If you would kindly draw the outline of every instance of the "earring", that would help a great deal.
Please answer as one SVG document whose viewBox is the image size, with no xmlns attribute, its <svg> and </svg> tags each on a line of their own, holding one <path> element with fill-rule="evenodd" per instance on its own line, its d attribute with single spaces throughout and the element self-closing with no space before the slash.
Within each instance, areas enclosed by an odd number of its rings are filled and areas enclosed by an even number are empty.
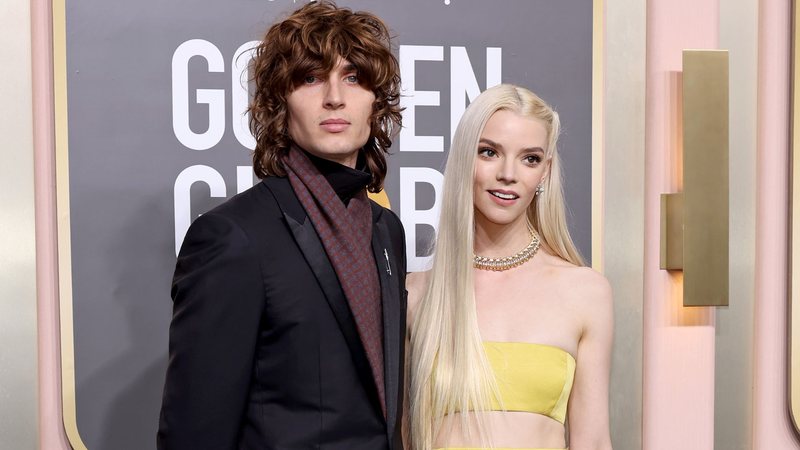
<svg viewBox="0 0 800 450">
<path fill-rule="evenodd" d="M 545 191 L 544 186 L 541 184 L 543 183 L 539 183 L 536 189 L 535 194 L 538 195 L 542 195 Z"/>
</svg>

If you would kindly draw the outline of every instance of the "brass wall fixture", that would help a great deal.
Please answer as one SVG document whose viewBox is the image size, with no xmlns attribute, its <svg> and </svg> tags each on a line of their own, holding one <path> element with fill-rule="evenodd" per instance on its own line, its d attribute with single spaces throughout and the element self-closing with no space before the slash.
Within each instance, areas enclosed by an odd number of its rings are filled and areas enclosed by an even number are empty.
<svg viewBox="0 0 800 450">
<path fill-rule="evenodd" d="M 729 153 L 728 52 L 721 50 L 684 50 L 682 84 L 683 170 L 683 193 L 661 194 L 661 268 L 667 270 L 683 270 L 683 306 L 728 306 L 729 287 Z"/>
</svg>

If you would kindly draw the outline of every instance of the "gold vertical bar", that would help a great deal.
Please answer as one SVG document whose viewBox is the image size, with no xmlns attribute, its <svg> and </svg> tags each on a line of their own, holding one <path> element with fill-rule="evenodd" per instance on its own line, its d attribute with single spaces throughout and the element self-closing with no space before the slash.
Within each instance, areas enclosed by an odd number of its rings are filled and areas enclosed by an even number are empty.
<svg viewBox="0 0 800 450">
<path fill-rule="evenodd" d="M 666 270 L 683 270 L 683 194 L 678 193 L 676 194 L 661 194 L 661 238 L 660 261 L 660 268 Z"/>
<path fill-rule="evenodd" d="M 684 228 L 683 263 L 684 277 L 684 306 L 727 306 L 729 283 L 729 217 L 728 110 L 728 52 L 719 50 L 683 50 L 683 118 Z"/>
<path fill-rule="evenodd" d="M 67 78 L 67 59 L 66 0 L 52 0 L 53 57 L 55 137 L 56 189 L 58 240 L 58 274 L 59 296 L 62 395 L 62 411 L 65 432 L 73 449 L 83 450 L 87 448 L 80 435 L 77 422 L 77 401 L 76 394 L 72 283 L 69 178 L 69 174 Z"/>
</svg>

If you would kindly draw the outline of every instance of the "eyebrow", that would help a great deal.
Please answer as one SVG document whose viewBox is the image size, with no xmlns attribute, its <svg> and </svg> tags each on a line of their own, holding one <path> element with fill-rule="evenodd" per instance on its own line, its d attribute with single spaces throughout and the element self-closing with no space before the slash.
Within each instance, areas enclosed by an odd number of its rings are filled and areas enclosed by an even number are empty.
<svg viewBox="0 0 800 450">
<path fill-rule="evenodd" d="M 484 143 L 496 148 L 500 149 L 504 149 L 502 145 L 491 140 L 487 138 L 486 138 L 481 137 L 479 141 L 480 143 Z M 528 147 L 521 150 L 525 151 L 529 151 L 533 152 L 538 151 L 544 153 L 544 150 L 540 147 Z"/>
<path fill-rule="evenodd" d="M 354 63 L 348 63 L 341 67 L 341 71 L 345 73 L 358 72 L 358 68 Z M 311 74 L 316 73 L 320 73 L 324 71 L 321 65 L 316 65 L 306 72 Z M 323 73 L 326 75 L 333 71 L 336 68 L 331 68 L 330 70 Z"/>
</svg>

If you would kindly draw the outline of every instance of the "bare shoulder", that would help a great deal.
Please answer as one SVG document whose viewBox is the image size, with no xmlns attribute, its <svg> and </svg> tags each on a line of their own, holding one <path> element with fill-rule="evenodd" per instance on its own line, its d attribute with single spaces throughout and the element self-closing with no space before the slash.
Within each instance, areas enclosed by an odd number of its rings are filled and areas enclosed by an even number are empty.
<svg viewBox="0 0 800 450">
<path fill-rule="evenodd" d="M 414 312 L 425 292 L 429 275 L 429 271 L 417 272 L 409 273 L 406 278 L 406 289 L 408 292 L 408 299 L 407 311 L 409 327 L 413 320 Z"/>
<path fill-rule="evenodd" d="M 606 277 L 589 267 L 570 265 L 561 269 L 559 279 L 561 298 L 567 301 L 571 309 L 577 316 L 582 318 L 583 336 L 602 336 L 601 340 L 608 343 L 613 331 L 614 314 L 613 309 L 613 295 L 611 286 Z"/>
<path fill-rule="evenodd" d="M 574 265 L 551 255 L 552 261 L 549 265 L 550 269 L 558 285 L 561 297 L 573 303 L 582 310 L 586 311 L 590 314 L 604 313 L 613 309 L 613 295 L 611 286 L 606 277 L 590 267 Z"/>
<path fill-rule="evenodd" d="M 610 302 L 612 298 L 612 288 L 606 277 L 589 267 L 572 266 L 564 275 L 567 282 L 576 287 L 576 291 L 584 297 L 590 299 L 595 299 L 602 302 Z"/>
</svg>

